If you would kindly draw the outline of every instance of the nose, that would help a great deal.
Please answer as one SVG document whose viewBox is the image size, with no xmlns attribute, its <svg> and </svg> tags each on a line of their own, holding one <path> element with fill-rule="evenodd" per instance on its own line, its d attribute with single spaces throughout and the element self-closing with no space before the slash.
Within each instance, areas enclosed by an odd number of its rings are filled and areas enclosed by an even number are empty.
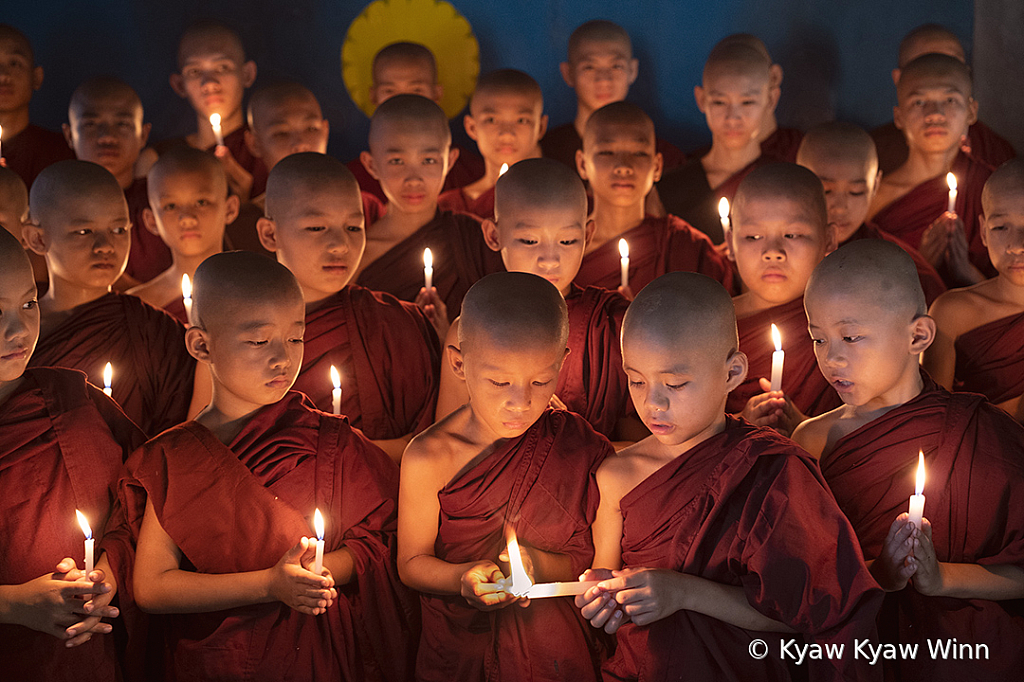
<svg viewBox="0 0 1024 682">
<path fill-rule="evenodd" d="M 328 238 L 327 248 L 332 253 L 339 253 L 343 254 L 348 253 L 350 246 L 350 234 L 345 228 L 331 228 L 327 230 Z"/>
<path fill-rule="evenodd" d="M 828 211 L 830 212 L 845 213 L 848 208 L 849 199 L 845 192 L 834 192 L 828 196 Z"/>
<path fill-rule="evenodd" d="M 96 252 L 113 252 L 113 241 L 110 234 L 105 230 L 98 230 L 94 232 L 93 245 L 93 250 Z"/>
<path fill-rule="evenodd" d="M 550 245 L 542 248 L 537 258 L 538 265 L 543 269 L 549 271 L 556 269 L 560 263 L 560 255 L 556 246 Z"/>
<path fill-rule="evenodd" d="M 506 410 L 515 413 L 522 413 L 528 411 L 532 403 L 530 388 L 526 385 L 513 385 L 510 390 L 505 403 Z"/>
<path fill-rule="evenodd" d="M 763 241 L 762 259 L 768 261 L 781 261 L 785 259 L 785 249 L 783 237 L 766 237 Z"/>
<path fill-rule="evenodd" d="M 1007 251 L 1011 253 L 1020 253 L 1024 252 L 1024 228 L 1012 229 L 1010 239 L 1007 246 Z"/>
<path fill-rule="evenodd" d="M 270 354 L 268 360 L 270 367 L 276 370 L 283 369 L 290 367 L 291 363 L 286 342 L 280 339 L 270 341 L 268 345 L 270 348 Z"/>
<path fill-rule="evenodd" d="M 845 366 L 846 363 L 843 345 L 840 343 L 828 343 L 824 352 L 824 360 L 827 367 L 834 368 Z"/>
<path fill-rule="evenodd" d="M 738 105 L 731 103 L 729 103 L 726 108 L 725 114 L 726 120 L 730 120 L 734 121 L 740 119 L 740 109 Z"/>
<path fill-rule="evenodd" d="M 667 394 L 652 387 L 648 389 L 644 398 L 644 406 L 652 413 L 662 413 L 668 410 L 670 402 Z"/>
<path fill-rule="evenodd" d="M 23 337 L 27 337 L 29 329 L 22 315 L 13 314 L 11 315 L 6 315 L 2 322 L 3 328 L 3 338 L 13 341 Z"/>
<path fill-rule="evenodd" d="M 214 71 L 203 71 L 200 83 L 203 88 L 209 85 L 219 85 L 219 81 Z"/>
</svg>

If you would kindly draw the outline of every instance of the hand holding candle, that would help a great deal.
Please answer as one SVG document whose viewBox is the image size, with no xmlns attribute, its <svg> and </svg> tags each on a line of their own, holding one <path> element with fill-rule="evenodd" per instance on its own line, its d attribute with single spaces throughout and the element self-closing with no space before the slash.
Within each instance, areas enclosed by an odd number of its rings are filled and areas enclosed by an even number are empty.
<svg viewBox="0 0 1024 682">
<path fill-rule="evenodd" d="M 726 197 L 722 197 L 719 202 L 718 207 L 718 211 L 720 218 L 723 234 L 727 235 L 731 227 L 731 223 L 729 215 L 730 213 L 730 205 L 728 200 Z"/>
<path fill-rule="evenodd" d="M 112 366 L 110 362 L 107 362 L 103 371 L 104 393 L 108 396 L 112 396 Z"/>
<path fill-rule="evenodd" d="M 510 532 L 507 548 L 511 577 L 499 583 L 503 590 L 516 597 L 532 599 L 565 596 L 573 596 L 582 594 L 591 587 L 597 585 L 600 581 L 555 582 L 534 584 L 525 570 L 520 549 L 514 532 Z"/>
<path fill-rule="evenodd" d="M 432 288 L 433 268 L 433 256 L 430 248 L 425 248 L 423 253 L 424 273 L 425 287 L 428 291 Z"/>
<path fill-rule="evenodd" d="M 92 536 L 91 528 L 86 518 L 82 512 L 76 509 L 76 515 L 80 526 L 85 536 L 85 576 L 87 580 L 94 567 L 94 540 Z"/>
<path fill-rule="evenodd" d="M 909 510 L 909 521 L 914 524 L 915 528 L 920 529 L 925 501 L 923 490 L 925 483 L 925 469 L 924 465 L 923 452 L 919 450 L 919 459 L 916 476 L 916 485 L 915 494 L 910 497 Z"/>
<path fill-rule="evenodd" d="M 218 113 L 212 113 L 209 118 L 218 146 L 224 146 L 224 139 L 222 134 L 221 121 L 221 115 Z"/>
<path fill-rule="evenodd" d="M 181 284 L 182 295 L 187 318 L 191 323 L 192 297 L 192 288 L 189 276 L 187 274 L 183 274 Z"/>
<path fill-rule="evenodd" d="M 319 576 L 322 574 L 323 564 L 324 542 L 324 523 L 323 518 L 318 508 L 314 512 L 314 528 L 317 535 L 313 573 Z"/>
<path fill-rule="evenodd" d="M 782 379 L 785 353 L 782 349 L 781 335 L 774 322 L 771 326 L 771 336 L 776 350 L 772 354 L 771 385 L 770 391 L 782 391 Z"/>
<path fill-rule="evenodd" d="M 948 196 L 947 211 L 956 214 L 955 206 L 958 192 L 958 185 L 956 177 L 952 172 L 948 172 L 946 178 L 947 185 L 949 189 Z"/>
<path fill-rule="evenodd" d="M 341 400 L 342 394 L 340 373 L 334 365 L 331 365 L 330 370 L 330 375 L 333 386 L 332 395 L 332 400 L 333 414 L 340 415 L 341 413 Z"/>
<path fill-rule="evenodd" d="M 620 255 L 621 277 L 621 285 L 624 289 L 629 287 L 629 247 L 627 241 L 623 238 L 619 238 L 618 247 Z"/>
</svg>

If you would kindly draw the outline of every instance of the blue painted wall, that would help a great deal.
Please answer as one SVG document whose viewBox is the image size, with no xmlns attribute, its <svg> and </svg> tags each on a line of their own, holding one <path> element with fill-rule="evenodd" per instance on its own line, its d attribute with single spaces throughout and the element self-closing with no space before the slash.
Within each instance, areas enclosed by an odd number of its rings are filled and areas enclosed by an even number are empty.
<svg viewBox="0 0 1024 682">
<path fill-rule="evenodd" d="M 692 88 L 699 80 L 704 57 L 718 38 L 737 31 L 759 34 L 785 71 L 779 121 L 800 127 L 835 117 L 871 127 L 889 119 L 895 94 L 889 75 L 901 36 L 923 22 L 940 22 L 957 32 L 970 51 L 974 7 L 970 0 L 722 0 L 699 3 L 692 0 L 452 0 L 473 27 L 480 44 L 482 71 L 509 66 L 527 71 L 541 83 L 552 126 L 571 120 L 576 102 L 558 73 L 570 32 L 589 18 L 609 18 L 630 30 L 642 68 L 629 98 L 649 110 L 662 136 L 687 150 L 707 140 L 702 118 L 693 103 Z M 340 48 L 349 25 L 367 3 L 348 0 L 229 1 L 161 0 L 6 0 L 0 21 L 18 26 L 32 38 L 39 63 L 46 67 L 46 81 L 33 100 L 33 119 L 54 129 L 65 121 L 67 100 L 77 83 L 94 74 L 111 74 L 124 78 L 139 91 L 154 129 L 153 140 L 186 132 L 193 121 L 189 108 L 172 93 L 166 78 L 173 68 L 177 36 L 188 23 L 199 17 L 217 17 L 237 27 L 259 68 L 260 80 L 292 77 L 312 87 L 332 124 L 331 153 L 347 159 L 363 148 L 367 127 L 365 116 L 351 103 L 340 77 Z"/>
</svg>

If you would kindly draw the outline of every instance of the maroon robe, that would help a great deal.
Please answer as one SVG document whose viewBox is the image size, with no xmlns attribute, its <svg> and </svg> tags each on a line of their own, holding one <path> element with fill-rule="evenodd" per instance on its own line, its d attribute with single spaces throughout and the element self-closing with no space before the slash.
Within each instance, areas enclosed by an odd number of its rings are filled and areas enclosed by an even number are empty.
<svg viewBox="0 0 1024 682">
<path fill-rule="evenodd" d="M 483 160 L 478 154 L 456 145 L 451 146 L 455 149 L 459 149 L 459 157 L 449 170 L 442 191 L 446 191 L 463 187 L 477 180 L 484 175 L 485 169 Z M 366 169 L 359 157 L 345 164 L 355 177 L 361 190 L 373 196 L 380 201 L 383 206 L 388 200 L 380 184 Z"/>
<path fill-rule="evenodd" d="M 291 392 L 280 402 L 260 409 L 228 446 L 219 442 L 210 430 L 195 422 L 186 422 L 150 441 L 131 456 L 118 488 L 120 512 L 104 546 L 127 580 L 147 500 L 151 501 L 161 525 L 182 552 L 181 569 L 212 574 L 235 573 L 270 568 L 304 536 L 312 535 L 312 513 L 318 507 L 326 519 L 325 554 L 346 547 L 355 557 L 355 578 L 347 585 L 338 586 L 338 601 L 322 616 L 304 615 L 276 601 L 210 613 L 150 616 L 151 623 L 162 628 L 168 677 L 181 682 L 205 680 L 407 680 L 417 628 L 414 599 L 400 583 L 395 565 L 395 531 L 399 469 L 389 458 L 343 419 L 315 411 L 300 393 Z"/>
<path fill-rule="evenodd" d="M 372 290 L 387 292 L 404 301 L 413 301 L 424 284 L 423 250 L 430 247 L 433 257 L 433 285 L 447 306 L 449 322 L 460 314 L 462 300 L 468 290 L 477 280 L 490 273 L 505 271 L 500 255 L 489 248 L 484 241 L 479 220 L 472 216 L 439 210 L 431 221 L 368 265 L 357 277 L 357 284 Z"/>
<path fill-rule="evenodd" d="M 559 161 L 577 171 L 576 152 L 582 148 L 582 141 L 573 121 L 549 130 L 548 130 L 541 142 L 543 157 Z M 682 151 L 670 143 L 660 138 L 656 138 L 656 152 L 663 155 L 663 170 L 669 170 L 680 166 L 685 162 L 686 158 Z"/>
<path fill-rule="evenodd" d="M 803 137 L 803 132 L 797 129 L 779 127 L 767 138 L 760 143 L 762 155 L 780 161 L 795 163 L 799 147 Z"/>
<path fill-rule="evenodd" d="M 876 558 L 894 519 L 908 509 L 908 499 L 913 492 L 918 450 L 924 453 L 927 471 L 925 516 L 930 522 L 938 561 L 987 565 L 1012 564 L 1024 568 L 1024 431 L 1009 415 L 987 403 L 981 395 L 947 392 L 925 375 L 925 387 L 920 395 L 840 439 L 821 459 L 821 469 L 839 504 L 856 530 L 866 559 Z M 1007 680 L 1024 668 L 1024 610 L 1021 600 L 997 601 L 922 596 L 910 584 L 904 590 L 887 594 L 878 622 L 881 642 L 919 643 L 922 653 L 904 665 L 886 661 L 888 678 L 911 681 L 966 680 Z M 988 645 L 990 660 L 931 659 L 925 640 L 944 640 L 956 637 L 960 643 Z"/>
<path fill-rule="evenodd" d="M 555 394 L 562 400 L 568 409 L 584 417 L 595 430 L 609 438 L 614 436 L 618 421 L 627 414 L 630 403 L 627 378 L 623 369 L 620 342 L 621 324 L 629 301 L 618 292 L 592 286 L 584 289 L 574 284 L 566 298 L 569 324 L 568 347 L 570 351 L 561 369 Z"/>
<path fill-rule="evenodd" d="M 954 390 L 965 391 L 984 394 L 994 405 L 1024 395 L 1024 313 L 1017 313 L 979 326 L 957 337 L 955 341 L 955 353 Z"/>
<path fill-rule="evenodd" d="M 83 510 L 97 540 L 101 540 L 122 463 L 145 438 L 111 400 L 85 381 L 84 375 L 73 370 L 40 368 L 26 370 L 21 384 L 0 406 L 0 585 L 21 584 L 50 573 L 61 559 L 71 556 L 82 569 L 84 557 L 84 536 L 76 521 L 75 509 Z M 68 649 L 55 637 L 20 626 L 0 624 L 0 658 L 5 682 L 108 682 L 115 679 L 116 660 L 113 635 L 99 635 L 79 647 Z"/>
<path fill-rule="evenodd" d="M 966 152 L 995 168 L 1016 156 L 1016 152 L 1011 144 L 982 122 L 979 121 L 969 127 L 967 139 L 961 147 Z M 889 173 L 904 164 L 909 153 L 904 134 L 891 122 L 874 129 L 870 133 L 875 143 L 879 161 L 879 168 L 884 173 Z"/>
<path fill-rule="evenodd" d="M 630 253 L 629 286 L 635 294 L 656 278 L 669 272 L 684 271 L 699 272 L 720 282 L 733 294 L 738 279 L 730 262 L 716 250 L 710 239 L 676 216 L 669 215 L 662 217 L 646 216 L 639 225 L 620 235 L 628 241 Z M 597 286 L 613 290 L 621 285 L 620 257 L 617 237 L 607 242 L 585 256 L 579 271 L 574 281 L 581 286 Z"/>
<path fill-rule="evenodd" d="M 793 635 L 745 630 L 693 611 L 682 610 L 644 627 L 629 622 L 619 629 L 616 655 L 604 665 L 605 680 L 720 680 L 762 682 L 791 679 L 779 655 L 781 640 L 795 638 L 821 644 L 844 644 L 846 652 L 841 660 L 804 663 L 813 679 L 880 680 L 880 670 L 854 660 L 852 648 L 855 640 L 874 637 L 874 618 L 884 596 L 865 566 L 854 531 L 834 500 L 814 459 L 787 438 L 728 416 L 726 428 L 658 469 L 619 501 L 623 518 L 622 561 L 624 566 L 668 569 L 743 588 L 749 604 L 762 614 L 789 626 L 801 634 Z M 756 661 L 748 651 L 755 638 L 767 643 L 767 657 Z"/>
<path fill-rule="evenodd" d="M 265 192 L 268 171 L 262 159 L 254 156 L 245 141 L 244 134 L 248 127 L 245 122 L 243 125 L 234 131 L 224 136 L 224 144 L 231 153 L 235 161 L 253 177 L 253 184 L 250 191 L 250 197 L 255 197 Z M 171 138 L 154 145 L 154 149 L 161 154 L 175 147 L 188 144 L 185 138 Z M 204 149 L 211 153 L 215 153 L 216 143 Z"/>
<path fill-rule="evenodd" d="M 131 231 L 131 246 L 125 274 L 140 283 L 147 282 L 163 272 L 172 265 L 172 256 L 170 250 L 159 235 L 152 232 L 146 227 L 142 213 L 149 205 L 146 178 L 138 178 L 125 191 L 126 198 L 133 227 Z"/>
<path fill-rule="evenodd" d="M 877 225 L 869 221 L 862 224 L 854 234 L 842 244 L 864 239 L 881 239 L 898 245 L 910 255 L 917 269 L 920 281 L 928 306 L 940 295 L 946 291 L 946 287 L 941 277 L 934 267 L 928 262 L 920 252 L 902 240 L 879 229 Z"/>
<path fill-rule="evenodd" d="M 323 302 L 314 312 L 307 314 L 302 368 L 293 388 L 304 393 L 324 412 L 332 413 L 332 385 L 329 370 L 332 364 L 341 372 L 343 388 L 341 410 L 353 427 L 361 429 L 368 438 L 375 440 L 392 439 L 420 431 L 433 422 L 439 379 L 440 345 L 433 327 L 419 308 L 413 304 L 400 301 L 390 294 L 372 291 L 356 285 L 349 285 Z"/>
<path fill-rule="evenodd" d="M 76 158 L 63 135 L 30 123 L 26 128 L 16 135 L 11 137 L 5 132 L 0 143 L 0 152 L 7 166 L 19 175 L 29 189 L 37 175 L 45 168 L 55 162 Z"/>
<path fill-rule="evenodd" d="M 495 195 L 493 186 L 475 199 L 469 198 L 463 187 L 443 192 L 438 198 L 438 206 L 440 210 L 463 213 L 467 213 L 482 219 L 494 220 Z"/>
<path fill-rule="evenodd" d="M 880 229 L 903 240 L 915 249 L 919 249 L 923 235 L 927 228 L 946 211 L 948 204 L 948 188 L 945 175 L 943 174 L 920 184 L 901 197 L 881 209 L 872 219 Z M 954 161 L 952 171 L 958 180 L 958 192 L 955 205 L 957 215 L 963 221 L 968 244 L 970 261 L 988 277 L 996 274 L 991 264 L 987 249 L 981 241 L 979 218 L 982 212 L 981 198 L 983 187 L 992 171 L 989 165 L 961 152 Z"/>
<path fill-rule="evenodd" d="M 185 349 L 183 326 L 168 315 L 131 295 L 111 293 L 79 306 L 57 328 L 40 338 L 29 367 L 55 366 L 81 370 L 86 373 L 92 383 L 102 387 L 103 366 L 109 361 L 113 367 L 112 395 L 128 416 L 147 434 L 155 434 L 185 420 L 191 399 L 196 362 Z"/>
<path fill-rule="evenodd" d="M 506 545 L 506 526 L 514 529 L 521 544 L 570 556 L 573 577 L 590 567 L 594 553 L 590 529 L 599 503 L 595 475 L 599 463 L 614 452 L 609 442 L 592 430 L 583 418 L 566 411 L 548 409 L 522 436 L 500 443 L 490 455 L 458 475 L 439 491 L 440 517 L 434 555 L 441 560 L 455 564 L 496 558 Z M 570 599 L 557 598 L 534 600 L 527 609 L 514 605 L 487 613 L 470 606 L 461 595 L 436 595 L 421 593 L 423 627 L 416 667 L 417 680 L 444 682 L 594 681 L 597 677 L 592 631 Z"/>
<path fill-rule="evenodd" d="M 742 412 L 750 398 L 762 393 L 758 380 L 771 377 L 772 354 L 775 350 L 770 333 L 770 327 L 773 322 L 779 329 L 785 354 L 782 390 L 806 416 L 816 416 L 840 406 L 842 402 L 837 393 L 826 380 L 818 368 L 813 345 L 808 333 L 808 323 L 804 309 L 802 296 L 788 303 L 776 306 L 738 319 L 739 349 L 747 355 L 749 368 L 745 381 L 728 395 L 726 412 L 737 414 Z"/>
</svg>

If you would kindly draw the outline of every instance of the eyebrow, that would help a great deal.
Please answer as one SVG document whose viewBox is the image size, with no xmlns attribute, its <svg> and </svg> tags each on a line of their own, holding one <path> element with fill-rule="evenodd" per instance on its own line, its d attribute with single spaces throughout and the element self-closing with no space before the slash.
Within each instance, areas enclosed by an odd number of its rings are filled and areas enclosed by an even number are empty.
<svg viewBox="0 0 1024 682">
<path fill-rule="evenodd" d="M 394 147 L 385 149 L 385 154 L 397 154 L 409 151 L 418 151 L 416 150 L 409 150 L 405 148 Z M 419 152 L 434 153 L 441 153 L 441 147 L 429 147 L 427 148 L 418 150 Z"/>
</svg>

